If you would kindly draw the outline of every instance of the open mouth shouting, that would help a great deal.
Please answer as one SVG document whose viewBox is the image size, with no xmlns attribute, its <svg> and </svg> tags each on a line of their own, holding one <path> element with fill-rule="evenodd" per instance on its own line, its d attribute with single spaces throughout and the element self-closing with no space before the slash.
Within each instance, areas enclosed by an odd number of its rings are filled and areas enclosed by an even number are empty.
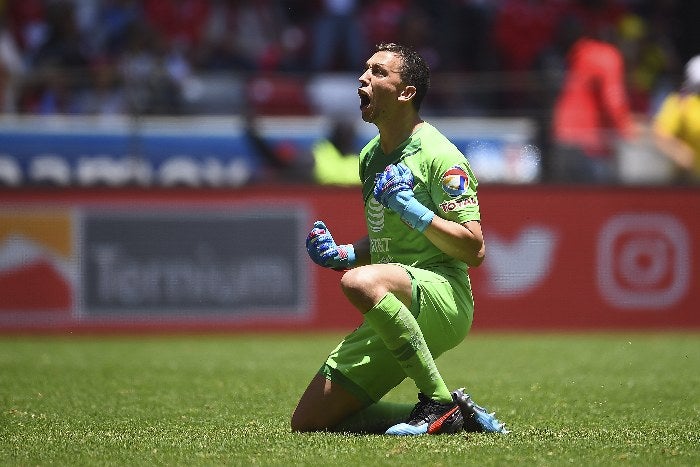
<svg viewBox="0 0 700 467">
<path fill-rule="evenodd" d="M 361 89 L 358 89 L 358 94 L 360 98 L 360 108 L 363 118 L 367 121 L 369 121 L 365 119 L 369 118 L 369 114 L 371 113 L 371 107 L 372 99 L 369 93 Z"/>
<path fill-rule="evenodd" d="M 371 102 L 371 98 L 370 98 L 369 94 L 361 89 L 358 89 L 358 94 L 360 98 L 360 109 L 363 110 L 369 106 Z"/>
</svg>

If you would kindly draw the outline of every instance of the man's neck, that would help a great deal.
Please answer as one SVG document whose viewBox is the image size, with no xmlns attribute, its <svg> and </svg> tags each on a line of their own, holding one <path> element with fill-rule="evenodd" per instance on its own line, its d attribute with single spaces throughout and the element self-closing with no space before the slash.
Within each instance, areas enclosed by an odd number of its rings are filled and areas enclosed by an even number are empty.
<svg viewBox="0 0 700 467">
<path fill-rule="evenodd" d="M 382 126 L 378 126 L 380 137 L 380 145 L 384 154 L 389 154 L 414 133 L 423 122 L 423 121 L 416 113 L 403 121 L 399 120 L 394 120 Z"/>
</svg>

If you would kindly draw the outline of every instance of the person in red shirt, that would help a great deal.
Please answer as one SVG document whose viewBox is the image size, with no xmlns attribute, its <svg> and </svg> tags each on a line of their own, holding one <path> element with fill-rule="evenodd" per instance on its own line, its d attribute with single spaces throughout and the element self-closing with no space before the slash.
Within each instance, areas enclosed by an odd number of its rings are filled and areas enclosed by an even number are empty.
<svg viewBox="0 0 700 467">
<path fill-rule="evenodd" d="M 567 69 L 563 85 L 554 105 L 552 126 L 553 150 L 552 164 L 556 181 L 573 182 L 612 183 L 617 182 L 615 154 L 616 141 L 620 138 L 631 138 L 635 132 L 626 90 L 624 62 L 621 52 L 612 44 L 583 35 L 573 22 L 569 27 L 571 43 L 566 56 Z"/>
</svg>

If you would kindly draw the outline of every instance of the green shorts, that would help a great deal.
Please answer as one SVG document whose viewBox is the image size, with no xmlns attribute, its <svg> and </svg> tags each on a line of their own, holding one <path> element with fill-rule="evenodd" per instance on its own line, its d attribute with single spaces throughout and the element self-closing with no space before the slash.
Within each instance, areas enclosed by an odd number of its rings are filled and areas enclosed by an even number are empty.
<svg viewBox="0 0 700 467">
<path fill-rule="evenodd" d="M 465 272 L 454 278 L 441 275 L 424 269 L 398 264 L 406 269 L 411 278 L 413 291 L 410 311 L 416 318 L 434 359 L 462 342 L 471 327 L 474 307 L 469 278 Z M 350 334 L 332 351 L 320 371 L 327 379 L 338 383 L 361 400 L 369 404 L 376 402 L 405 379 L 406 375 L 382 340 L 368 324 L 365 322 Z"/>
</svg>

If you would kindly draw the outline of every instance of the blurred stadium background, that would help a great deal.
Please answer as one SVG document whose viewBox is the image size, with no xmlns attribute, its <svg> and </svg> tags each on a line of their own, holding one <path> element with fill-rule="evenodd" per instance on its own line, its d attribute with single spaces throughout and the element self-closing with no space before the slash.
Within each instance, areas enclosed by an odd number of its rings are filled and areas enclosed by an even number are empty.
<svg viewBox="0 0 700 467">
<path fill-rule="evenodd" d="M 700 327 L 700 217 L 700 189 L 677 179 L 672 165 L 653 145 L 650 125 L 664 98 L 681 84 L 684 64 L 700 51 L 700 3 L 687 1 L 597 0 L 440 0 L 231 1 L 178 0 L 4 0 L 0 7 L 0 332 L 43 331 L 350 329 L 359 319 L 340 294 L 337 273 L 312 267 L 302 243 L 314 219 L 323 218 L 342 241 L 354 241 L 364 230 L 360 197 L 345 175 L 353 172 L 353 157 L 377 129 L 358 120 L 357 79 L 374 43 L 396 40 L 416 46 L 429 61 L 434 75 L 423 113 L 465 152 L 481 182 L 480 199 L 489 249 L 488 263 L 472 273 L 477 303 L 476 329 L 696 329 Z M 551 130 L 553 109 L 566 74 L 566 55 L 559 46 L 561 26 L 574 16 L 593 36 L 615 45 L 625 61 L 625 92 L 638 136 L 614 141 L 616 176 L 612 183 L 568 183 L 556 178 Z M 329 156 L 326 141 L 338 149 Z"/>
</svg>

